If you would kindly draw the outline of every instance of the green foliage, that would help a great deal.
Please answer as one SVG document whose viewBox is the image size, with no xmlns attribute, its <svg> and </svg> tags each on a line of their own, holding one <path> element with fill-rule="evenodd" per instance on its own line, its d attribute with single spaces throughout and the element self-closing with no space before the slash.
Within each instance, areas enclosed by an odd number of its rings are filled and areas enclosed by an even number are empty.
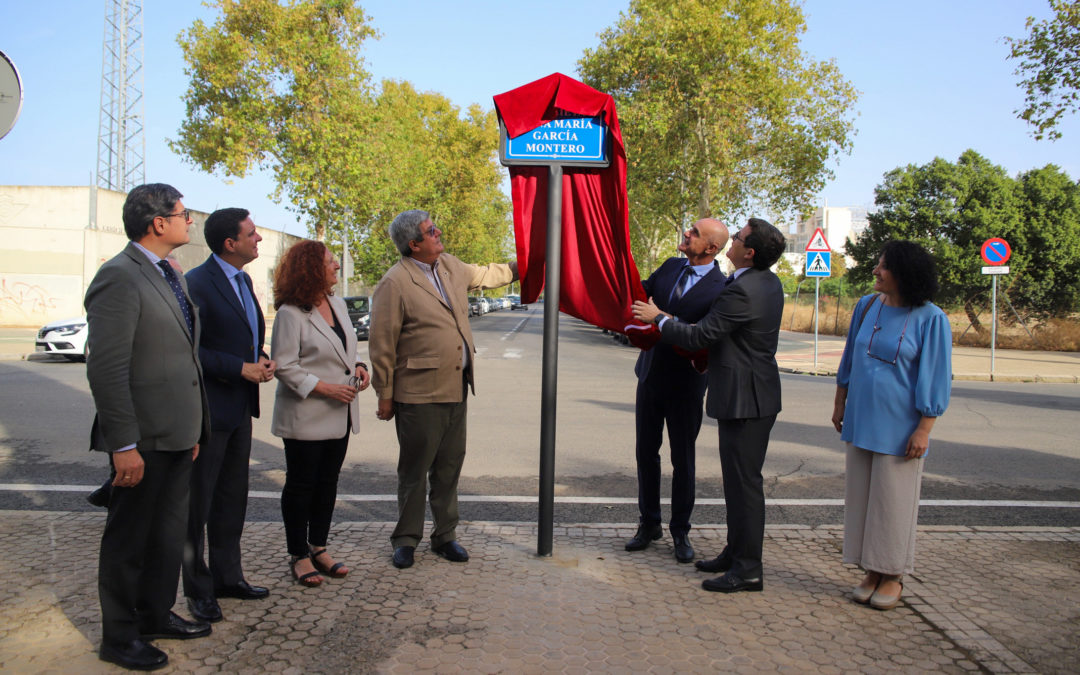
<svg viewBox="0 0 1080 675">
<path fill-rule="evenodd" d="M 498 145 L 498 125 L 494 112 L 471 106 L 464 117 L 443 95 L 417 92 L 408 82 L 384 81 L 374 107 L 372 143 L 382 161 L 371 166 L 366 177 L 374 204 L 364 228 L 349 228 L 353 251 L 357 251 L 356 271 L 367 281 L 377 280 L 400 256 L 387 236 L 387 229 L 395 214 L 410 208 L 425 208 L 443 231 L 443 239 L 448 251 L 467 261 L 492 261 L 509 256 L 512 226 L 509 200 L 501 190 L 501 171 L 493 151 Z"/>
<path fill-rule="evenodd" d="M 1042 315 L 1074 311 L 1080 298 L 1080 188 L 1054 165 L 1024 173 L 1016 180 L 973 150 L 967 150 L 955 164 L 937 157 L 924 166 L 911 165 L 889 171 L 875 191 L 878 210 L 868 215 L 869 225 L 857 242 L 848 246 L 847 252 L 857 263 L 849 274 L 856 283 L 868 283 L 884 242 L 895 239 L 915 240 L 932 252 L 938 264 L 941 287 L 937 302 L 946 305 L 965 305 L 973 316 L 973 304 L 987 294 L 992 281 L 982 273 L 981 245 L 987 238 L 1000 237 L 1008 241 L 1013 252 L 1009 264 L 1011 273 L 1000 281 L 1015 306 Z"/>
<path fill-rule="evenodd" d="M 615 26 L 603 31 L 599 48 L 587 51 L 578 64 L 582 81 L 615 97 L 627 152 L 633 252 L 641 268 L 651 268 L 677 245 L 679 232 L 700 216 L 727 218 L 757 207 L 777 214 L 803 209 L 831 175 L 826 162 L 837 153 L 850 151 L 853 125 L 849 115 L 857 94 L 832 62 L 812 62 L 799 49 L 799 35 L 806 30 L 802 11 L 793 0 L 633 0 Z"/>
<path fill-rule="evenodd" d="M 215 0 L 221 15 L 211 27 L 199 20 L 179 36 L 191 79 L 184 97 L 188 113 L 172 149 L 204 171 L 242 177 L 256 168 L 272 170 L 277 186 L 273 198 L 287 198 L 295 212 L 309 223 L 315 236 L 339 252 L 343 237 L 350 245 L 356 277 L 373 284 L 400 256 L 387 236 L 387 226 L 398 212 L 412 208 L 428 209 L 444 231 L 448 249 L 464 259 L 485 261 L 507 257 L 511 230 L 509 202 L 499 189 L 503 172 L 493 153 L 499 137 L 495 114 L 473 106 L 464 114 L 438 93 L 419 93 L 406 82 L 385 81 L 374 92 L 360 54 L 364 41 L 376 35 L 361 7 L 351 0 Z"/>
<path fill-rule="evenodd" d="M 171 148 L 201 170 L 242 177 L 257 168 L 272 170 L 277 186 L 273 198 L 287 197 L 299 215 L 306 215 L 315 225 L 316 236 L 321 239 L 326 225 L 349 221 L 353 204 L 362 203 L 350 181 L 374 160 L 365 144 L 370 127 L 369 77 L 359 55 L 364 40 L 375 35 L 362 9 L 354 3 L 328 0 L 301 1 L 282 6 L 275 0 L 216 0 L 221 16 L 211 27 L 199 20 L 177 37 L 186 61 L 190 83 L 184 98 L 188 113 Z"/>
<path fill-rule="evenodd" d="M 1077 91 L 1080 86 L 1080 0 L 1050 0 L 1049 4 L 1054 13 L 1053 19 L 1036 22 L 1034 17 L 1029 17 L 1026 24 L 1030 34 L 1024 39 L 1006 38 L 1011 48 L 1009 58 L 1019 60 L 1015 74 L 1022 78 L 1019 84 L 1025 92 L 1025 107 L 1017 116 L 1035 126 L 1033 134 L 1038 141 L 1046 137 L 1053 141 L 1061 137 L 1058 125 L 1063 115 L 1075 113 L 1080 107 L 1080 96 Z"/>
</svg>

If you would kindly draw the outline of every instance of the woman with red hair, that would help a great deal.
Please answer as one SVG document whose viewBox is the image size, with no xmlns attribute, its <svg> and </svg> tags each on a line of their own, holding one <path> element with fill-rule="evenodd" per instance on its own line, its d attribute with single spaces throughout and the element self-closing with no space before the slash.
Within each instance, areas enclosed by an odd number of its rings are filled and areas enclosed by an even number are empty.
<svg viewBox="0 0 1080 675">
<path fill-rule="evenodd" d="M 332 294 L 340 266 L 323 243 L 304 239 L 286 251 L 275 273 L 274 291 L 276 315 L 271 340 L 272 359 L 277 362 L 277 387 L 271 433 L 283 439 L 287 469 L 282 495 L 282 509 L 292 576 L 304 586 L 316 586 L 324 582 L 323 574 L 339 579 L 349 574 L 348 567 L 332 558 L 326 548 L 335 501 L 339 474 L 347 449 L 349 432 L 356 433 L 359 414 L 356 394 L 368 387 L 370 380 L 366 364 L 356 360 L 356 338 L 344 301 Z"/>
</svg>

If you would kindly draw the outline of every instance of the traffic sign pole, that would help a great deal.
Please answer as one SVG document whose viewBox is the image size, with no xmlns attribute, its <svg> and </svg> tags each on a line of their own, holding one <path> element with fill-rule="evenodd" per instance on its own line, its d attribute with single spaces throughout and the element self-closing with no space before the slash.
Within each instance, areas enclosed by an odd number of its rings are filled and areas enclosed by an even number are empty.
<svg viewBox="0 0 1080 675">
<path fill-rule="evenodd" d="M 981 257 L 989 266 L 982 269 L 982 274 L 992 274 L 992 315 L 991 338 L 991 354 L 990 375 L 992 381 L 995 373 L 996 343 L 997 309 L 997 275 L 1007 273 L 1010 269 L 1005 265 L 1011 257 L 1011 248 L 1007 241 L 1001 238 L 994 237 L 986 240 L 980 250 Z"/>
<path fill-rule="evenodd" d="M 991 364 L 990 371 L 992 381 L 995 373 L 996 330 L 997 320 L 997 275 L 992 275 L 992 316 L 991 339 Z"/>
<path fill-rule="evenodd" d="M 818 336 L 819 312 L 820 278 L 815 278 L 815 295 L 814 318 L 814 371 L 817 372 L 818 366 Z"/>
</svg>

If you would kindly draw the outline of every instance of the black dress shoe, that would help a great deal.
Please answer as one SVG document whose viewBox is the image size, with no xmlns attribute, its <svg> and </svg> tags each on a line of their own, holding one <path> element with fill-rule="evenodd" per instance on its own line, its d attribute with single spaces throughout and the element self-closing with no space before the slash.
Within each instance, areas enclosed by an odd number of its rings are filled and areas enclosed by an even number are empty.
<svg viewBox="0 0 1080 675">
<path fill-rule="evenodd" d="M 252 599 L 261 599 L 269 596 L 269 591 L 266 587 L 253 586 L 244 580 L 242 580 L 234 586 L 215 589 L 214 593 L 216 598 L 233 598 L 245 600 Z"/>
<path fill-rule="evenodd" d="M 223 619 L 223 615 L 219 605 L 215 598 L 198 598 L 190 597 L 186 600 L 189 611 L 194 618 L 200 621 L 211 623 L 219 622 Z"/>
<path fill-rule="evenodd" d="M 108 507 L 111 495 L 111 480 L 107 480 L 104 484 L 87 495 L 86 500 L 88 503 L 94 506 L 106 508 Z"/>
<path fill-rule="evenodd" d="M 694 550 L 688 539 L 688 535 L 684 534 L 673 535 L 674 547 L 674 553 L 676 560 L 680 563 L 687 563 L 692 562 L 695 554 Z"/>
<path fill-rule="evenodd" d="M 436 554 L 452 562 L 466 562 L 470 559 L 467 552 L 456 540 L 452 540 L 434 548 Z"/>
<path fill-rule="evenodd" d="M 148 671 L 158 669 L 167 665 L 168 657 L 166 653 L 141 639 L 136 639 L 126 643 L 112 643 L 103 641 L 100 647 L 99 656 L 101 660 L 115 664 L 127 669 Z"/>
<path fill-rule="evenodd" d="M 651 542 L 660 539 L 662 535 L 662 528 L 659 524 L 655 525 L 650 525 L 640 524 L 634 537 L 626 543 L 625 550 L 630 551 L 636 551 L 643 550 L 649 546 Z"/>
<path fill-rule="evenodd" d="M 731 559 L 720 555 L 712 559 L 700 560 L 695 562 L 695 568 L 701 571 L 713 574 L 718 574 L 726 572 L 731 568 Z"/>
<path fill-rule="evenodd" d="M 723 576 L 712 579 L 707 579 L 702 582 L 702 587 L 708 591 L 726 593 L 731 593 L 745 591 L 759 592 L 763 590 L 763 582 L 761 577 L 750 579 L 745 579 L 728 570 Z"/>
<path fill-rule="evenodd" d="M 400 546 L 395 548 L 392 559 L 392 564 L 397 568 L 402 569 L 410 567 L 414 564 L 414 553 L 415 547 L 411 546 Z"/>
<path fill-rule="evenodd" d="M 203 637 L 209 635 L 212 630 L 210 624 L 202 621 L 189 621 L 170 611 L 167 619 L 163 625 L 155 627 L 146 627 L 140 626 L 140 638 L 144 640 L 167 639 L 191 639 Z"/>
</svg>

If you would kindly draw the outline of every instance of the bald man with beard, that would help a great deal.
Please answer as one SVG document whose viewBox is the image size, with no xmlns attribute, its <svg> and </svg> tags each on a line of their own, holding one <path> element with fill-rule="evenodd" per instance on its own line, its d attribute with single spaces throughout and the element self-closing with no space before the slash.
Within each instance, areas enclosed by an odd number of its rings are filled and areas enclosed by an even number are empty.
<svg viewBox="0 0 1080 675">
<path fill-rule="evenodd" d="M 702 420 L 703 401 L 707 384 L 705 375 L 697 371 L 686 356 L 678 353 L 670 345 L 662 343 L 640 354 L 634 369 L 638 379 L 635 409 L 636 433 L 636 459 L 638 478 L 639 529 L 625 547 L 627 551 L 643 550 L 662 536 L 660 499 L 661 460 L 660 453 L 666 423 L 673 474 L 669 530 L 672 536 L 676 561 L 690 563 L 696 555 L 688 537 L 695 498 L 695 447 Z M 727 279 L 714 260 L 728 242 L 728 231 L 720 221 L 704 217 L 687 229 L 678 248 L 684 256 L 669 258 L 641 285 L 664 315 L 675 321 L 692 324 L 704 317 Z"/>
</svg>

